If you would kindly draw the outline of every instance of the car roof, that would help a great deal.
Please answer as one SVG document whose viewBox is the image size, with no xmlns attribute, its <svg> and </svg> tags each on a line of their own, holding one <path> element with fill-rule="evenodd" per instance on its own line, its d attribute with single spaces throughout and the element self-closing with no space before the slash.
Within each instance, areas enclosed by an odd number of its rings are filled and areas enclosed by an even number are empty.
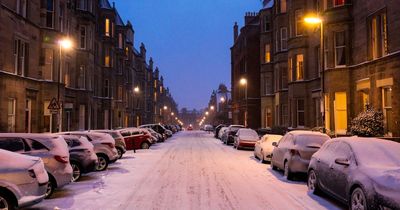
<svg viewBox="0 0 400 210">
<path fill-rule="evenodd" d="M 40 139 L 47 138 L 56 138 L 59 136 L 56 134 L 44 134 L 28 133 L 0 133 L 0 137 L 13 137 L 30 138 L 42 138 Z"/>
<path fill-rule="evenodd" d="M 293 131 L 290 131 L 289 134 L 292 134 L 297 136 L 306 135 L 324 136 L 328 136 L 326 134 L 319 132 L 315 131 L 301 130 L 297 130 Z"/>
</svg>

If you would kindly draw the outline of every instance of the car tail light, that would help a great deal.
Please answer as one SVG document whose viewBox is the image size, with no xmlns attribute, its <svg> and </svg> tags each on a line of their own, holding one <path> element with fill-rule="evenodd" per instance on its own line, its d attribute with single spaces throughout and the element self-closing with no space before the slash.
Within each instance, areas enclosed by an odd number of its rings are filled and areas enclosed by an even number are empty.
<svg viewBox="0 0 400 210">
<path fill-rule="evenodd" d="M 114 148 L 116 146 L 114 144 L 110 143 L 103 143 L 101 144 L 106 145 L 110 147 L 110 148 Z"/>
<path fill-rule="evenodd" d="M 68 163 L 69 161 L 68 157 L 57 156 L 53 157 L 59 162 L 64 163 Z"/>
<path fill-rule="evenodd" d="M 292 149 L 291 148 L 290 153 L 292 156 L 297 156 L 295 155 L 300 156 L 300 152 L 299 154 L 298 150 Z"/>
<path fill-rule="evenodd" d="M 31 170 L 28 170 L 29 176 L 33 178 L 36 178 L 36 175 L 33 169 L 29 169 Z"/>
</svg>

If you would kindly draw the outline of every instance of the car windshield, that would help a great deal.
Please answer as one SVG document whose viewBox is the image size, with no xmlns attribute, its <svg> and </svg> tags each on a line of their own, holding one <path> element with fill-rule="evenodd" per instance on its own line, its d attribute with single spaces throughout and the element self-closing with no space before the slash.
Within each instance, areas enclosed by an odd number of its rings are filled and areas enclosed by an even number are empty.
<svg viewBox="0 0 400 210">
<path fill-rule="evenodd" d="M 361 141 L 352 146 L 353 151 L 359 164 L 363 165 L 374 166 L 383 167 L 381 166 L 396 167 L 400 167 L 400 143 L 392 142 L 384 140 L 375 141 L 367 142 L 369 140 L 354 140 L 357 141 Z"/>
<path fill-rule="evenodd" d="M 295 141 L 295 144 L 301 147 L 305 147 L 320 148 L 329 138 L 328 136 L 322 135 L 301 135 L 297 137 Z"/>
<path fill-rule="evenodd" d="M 240 132 L 240 136 L 243 137 L 254 138 L 258 138 L 258 134 L 253 130 L 241 130 Z"/>
</svg>

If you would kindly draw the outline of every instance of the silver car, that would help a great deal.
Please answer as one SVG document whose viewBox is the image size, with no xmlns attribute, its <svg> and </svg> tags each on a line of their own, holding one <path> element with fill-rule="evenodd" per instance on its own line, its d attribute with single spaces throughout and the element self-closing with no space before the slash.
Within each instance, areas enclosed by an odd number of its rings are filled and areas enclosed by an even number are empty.
<svg viewBox="0 0 400 210">
<path fill-rule="evenodd" d="M 0 209 L 8 209 L 21 208 L 33 205 L 42 201 L 45 196 L 49 179 L 48 175 L 44 167 L 43 161 L 39 158 L 20 154 L 0 149 Z"/>
<path fill-rule="evenodd" d="M 126 152 L 126 145 L 123 137 L 120 133 L 120 132 L 113 130 L 92 130 L 89 132 L 93 132 L 104 133 L 111 135 L 114 138 L 115 142 L 115 146 L 117 150 L 119 156 L 118 159 L 121 159 Z"/>
<path fill-rule="evenodd" d="M 98 164 L 96 168 L 97 171 L 102 171 L 107 169 L 109 164 L 114 162 L 119 159 L 117 158 L 119 157 L 117 149 L 115 147 L 115 141 L 110 134 L 92 132 L 82 131 L 74 131 L 72 132 L 64 132 L 59 134 L 69 135 L 82 136 L 83 136 L 87 138 L 93 145 L 94 146 L 94 150 L 98 158 Z"/>
<path fill-rule="evenodd" d="M 72 168 L 69 161 L 69 154 L 68 147 L 63 138 L 57 135 L 47 134 L 33 134 L 11 133 L 0 134 L 0 149 L 2 149 L 38 157 L 42 158 L 45 164 L 45 168 L 49 175 L 49 182 L 46 194 L 46 198 L 50 197 L 54 190 L 70 183 L 72 175 Z"/>
<path fill-rule="evenodd" d="M 70 163 L 73 169 L 72 182 L 77 181 L 83 174 L 95 171 L 98 163 L 98 159 L 94 151 L 94 147 L 86 138 L 82 136 L 80 137 L 72 135 L 62 135 L 68 145 L 70 156 Z"/>
</svg>

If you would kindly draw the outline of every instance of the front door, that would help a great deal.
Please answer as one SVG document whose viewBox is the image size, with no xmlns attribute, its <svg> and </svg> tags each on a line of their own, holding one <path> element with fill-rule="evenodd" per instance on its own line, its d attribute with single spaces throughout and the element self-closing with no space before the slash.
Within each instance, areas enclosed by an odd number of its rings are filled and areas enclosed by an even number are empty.
<svg viewBox="0 0 400 210">
<path fill-rule="evenodd" d="M 336 92 L 335 95 L 334 108 L 335 128 L 335 133 L 338 134 L 346 134 L 347 132 L 347 99 L 346 92 Z"/>
</svg>

